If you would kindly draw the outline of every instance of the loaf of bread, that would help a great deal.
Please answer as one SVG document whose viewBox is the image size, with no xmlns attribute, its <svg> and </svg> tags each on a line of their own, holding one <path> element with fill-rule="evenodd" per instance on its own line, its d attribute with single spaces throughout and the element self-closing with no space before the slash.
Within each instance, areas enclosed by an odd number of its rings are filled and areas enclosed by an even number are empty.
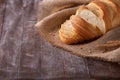
<svg viewBox="0 0 120 80">
<path fill-rule="evenodd" d="M 86 41 L 92 40 L 99 37 L 103 35 L 110 30 L 120 25 L 120 0 L 96 0 L 89 3 L 90 4 L 80 6 L 77 10 L 75 15 L 72 15 L 69 20 L 67 20 L 62 24 L 60 29 L 59 32 L 59 36 L 61 41 L 67 44 L 73 44 L 81 42 Z"/>
</svg>

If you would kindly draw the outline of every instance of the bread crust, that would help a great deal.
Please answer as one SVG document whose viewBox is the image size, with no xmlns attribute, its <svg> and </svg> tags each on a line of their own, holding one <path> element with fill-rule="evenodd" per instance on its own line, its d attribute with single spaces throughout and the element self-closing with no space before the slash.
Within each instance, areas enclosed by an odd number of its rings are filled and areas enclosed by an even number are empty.
<svg viewBox="0 0 120 80">
<path fill-rule="evenodd" d="M 120 0 L 110 0 L 111 3 L 113 3 L 115 11 L 116 11 L 116 14 L 114 18 L 113 19 L 112 25 L 111 29 L 119 25 L 120 23 Z"/>
<path fill-rule="evenodd" d="M 102 2 L 106 4 L 111 11 L 113 15 L 113 19 L 116 15 L 117 13 L 117 6 L 115 5 L 116 4 L 111 1 L 113 0 L 99 0 Z"/>
<path fill-rule="evenodd" d="M 107 1 L 100 0 L 96 0 L 94 1 L 93 1 L 87 5 L 83 5 L 78 8 L 76 12 L 76 14 L 71 16 L 69 22 L 68 20 L 61 25 L 61 29 L 59 30 L 59 34 L 61 41 L 67 44 L 72 44 L 85 41 L 88 40 L 93 40 L 93 39 L 98 37 L 104 34 L 111 29 L 119 25 L 120 25 L 120 1 L 118 0 L 105 0 Z M 99 23 L 96 23 L 96 25 L 102 24 L 102 21 L 101 24 L 99 20 L 97 20 L 97 18 L 98 17 L 101 21 L 102 20 L 104 24 L 103 25 L 105 26 L 100 25 L 99 27 L 94 25 L 95 24 L 91 23 L 94 22 L 96 19 Z M 80 12 L 84 10 L 89 10 L 82 13 L 81 14 L 84 14 L 80 16 Z M 93 12 L 96 16 L 92 16 L 93 14 L 89 12 L 89 11 Z M 91 21 L 93 22 L 88 22 L 86 19 L 91 20 L 93 20 Z M 92 17 L 97 17 L 93 19 L 89 19 Z M 91 15 L 86 17 L 86 16 L 88 14 Z M 88 13 L 85 15 L 84 15 L 85 12 Z M 103 26 L 103 32 L 102 30 L 101 26 L 102 28 Z M 70 23 L 72 24 L 69 24 Z M 66 29 L 67 28 L 69 29 Z"/>
<path fill-rule="evenodd" d="M 85 5 L 81 5 L 83 6 L 80 6 L 77 10 L 75 15 L 79 15 L 79 13 L 83 10 L 88 9 Z"/>
<path fill-rule="evenodd" d="M 64 43 L 69 44 L 73 43 L 77 43 L 84 40 L 79 34 L 77 34 L 74 28 L 70 28 L 72 29 L 72 32 L 67 32 L 67 34 L 64 28 L 68 26 L 64 25 L 67 24 L 68 20 L 63 24 L 61 25 L 61 29 L 59 30 L 59 34 L 60 38 Z M 69 21 L 70 21 L 70 20 L 69 19 Z M 68 35 L 68 33 L 69 33 L 69 34 Z"/>
<path fill-rule="evenodd" d="M 81 34 L 82 37 L 86 40 L 92 39 L 96 37 L 97 37 L 98 33 L 97 35 L 96 29 L 94 32 L 94 29 L 95 27 L 87 22 L 85 20 L 78 16 L 72 16 L 71 19 L 72 24 L 74 27 L 76 31 L 76 33 Z"/>
<path fill-rule="evenodd" d="M 106 33 L 106 31 L 107 31 L 111 28 L 112 24 L 112 14 L 110 14 L 110 10 L 109 9 L 106 5 L 106 4 L 100 1 L 94 1 L 89 4 L 96 6 L 95 7 L 99 8 L 100 13 L 101 11 L 99 18 L 100 16 L 101 20 L 102 18 L 105 24 L 105 29 L 104 33 Z"/>
</svg>

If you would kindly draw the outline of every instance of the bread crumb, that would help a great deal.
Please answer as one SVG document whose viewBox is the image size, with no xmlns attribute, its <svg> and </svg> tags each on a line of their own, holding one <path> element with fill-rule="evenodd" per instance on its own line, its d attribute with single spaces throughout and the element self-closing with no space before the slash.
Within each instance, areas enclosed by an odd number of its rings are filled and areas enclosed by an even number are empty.
<svg viewBox="0 0 120 80">
<path fill-rule="evenodd" d="M 92 53 L 91 49 L 87 52 Z"/>
</svg>

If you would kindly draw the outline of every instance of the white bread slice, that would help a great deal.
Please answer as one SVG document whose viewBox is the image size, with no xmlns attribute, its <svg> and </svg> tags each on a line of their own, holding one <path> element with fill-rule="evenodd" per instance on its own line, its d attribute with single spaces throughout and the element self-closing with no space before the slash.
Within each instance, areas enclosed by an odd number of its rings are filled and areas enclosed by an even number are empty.
<svg viewBox="0 0 120 80">
<path fill-rule="evenodd" d="M 72 24 L 70 20 L 66 20 L 66 22 L 65 22 L 61 25 L 61 29 L 59 30 L 59 34 L 61 41 L 67 44 L 72 44 L 70 43 L 74 44 L 72 43 L 77 43 L 84 40 L 78 33 L 76 33 L 75 29 Z"/>
<path fill-rule="evenodd" d="M 82 6 L 77 10 L 76 15 L 77 15 L 84 19 L 86 21 L 94 26 L 99 28 L 103 35 L 105 32 L 105 25 L 104 21 L 97 16 L 97 14 L 96 14 L 91 11 L 86 7 L 84 6 Z"/>
<path fill-rule="evenodd" d="M 100 36 L 101 33 L 99 29 L 86 21 L 79 16 L 75 15 L 74 15 L 70 17 L 70 19 L 74 28 L 75 28 L 76 32 L 80 35 L 86 40 L 90 40 L 95 38 L 99 36 Z"/>
<path fill-rule="evenodd" d="M 106 33 L 110 28 L 111 30 L 112 25 L 112 21 L 113 15 L 111 11 L 111 9 L 109 9 L 109 8 L 104 2 L 98 1 L 94 1 L 90 3 L 87 5 L 87 8 L 97 15 L 99 18 L 100 19 L 101 19 L 103 23 L 102 30 L 103 28 L 103 33 Z"/>
</svg>

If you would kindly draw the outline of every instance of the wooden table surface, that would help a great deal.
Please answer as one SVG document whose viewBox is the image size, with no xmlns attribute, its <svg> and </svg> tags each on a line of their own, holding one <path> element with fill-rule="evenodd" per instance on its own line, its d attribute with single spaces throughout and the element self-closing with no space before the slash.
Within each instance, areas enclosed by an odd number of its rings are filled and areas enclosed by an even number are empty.
<svg viewBox="0 0 120 80">
<path fill-rule="evenodd" d="M 0 0 L 0 80 L 11 79 L 11 80 L 20 79 L 29 80 L 27 79 L 40 80 L 88 80 L 92 79 L 97 80 L 104 80 L 104 79 L 108 80 L 112 80 L 119 79 L 120 77 L 120 65 L 116 63 L 112 63 L 100 61 L 98 60 L 88 59 L 80 57 L 70 54 L 70 53 L 58 48 L 54 47 L 43 39 L 34 28 L 34 24 L 36 23 L 37 17 L 37 10 L 38 2 L 42 1 L 40 0 Z"/>
</svg>

